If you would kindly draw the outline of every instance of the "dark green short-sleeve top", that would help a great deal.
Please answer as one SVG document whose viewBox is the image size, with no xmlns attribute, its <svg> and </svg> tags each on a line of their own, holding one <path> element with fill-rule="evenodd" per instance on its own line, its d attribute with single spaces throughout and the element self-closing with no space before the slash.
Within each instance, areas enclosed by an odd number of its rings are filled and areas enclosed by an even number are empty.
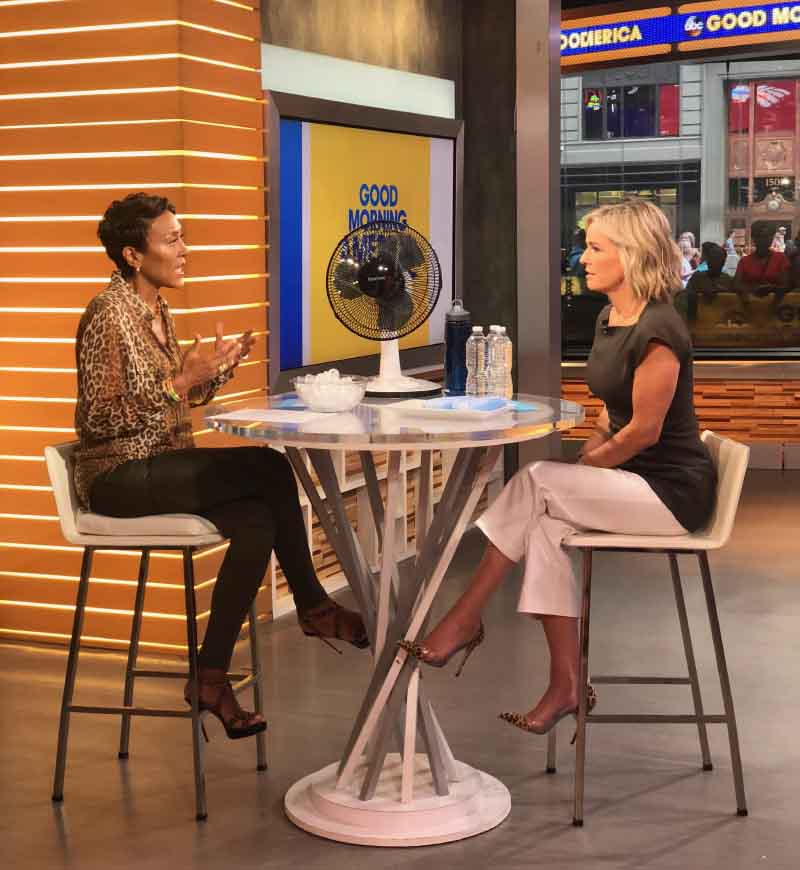
<svg viewBox="0 0 800 870">
<path fill-rule="evenodd" d="M 680 523 L 691 533 L 705 525 L 713 511 L 716 488 L 716 472 L 708 452 L 700 438 L 693 400 L 693 376 L 691 339 L 685 323 L 671 303 L 651 300 L 633 326 L 608 326 L 611 305 L 603 309 L 597 319 L 594 340 L 587 367 L 587 380 L 590 390 L 604 402 L 608 411 L 611 433 L 615 434 L 630 422 L 633 412 L 632 398 L 634 374 L 651 341 L 670 347 L 681 365 L 674 397 L 666 415 L 658 442 L 642 451 L 619 467 L 643 477 Z"/>
</svg>

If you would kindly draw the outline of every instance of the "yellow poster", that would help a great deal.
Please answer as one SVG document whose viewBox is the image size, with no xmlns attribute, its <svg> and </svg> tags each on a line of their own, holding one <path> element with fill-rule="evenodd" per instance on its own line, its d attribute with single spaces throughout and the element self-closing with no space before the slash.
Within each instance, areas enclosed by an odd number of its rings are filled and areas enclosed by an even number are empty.
<svg viewBox="0 0 800 870">
<path fill-rule="evenodd" d="M 303 240 L 308 263 L 305 309 L 308 313 L 306 364 L 374 354 L 379 351 L 379 343 L 361 338 L 347 330 L 336 318 L 327 301 L 326 278 L 329 259 L 340 240 L 353 228 L 373 220 L 403 220 L 430 239 L 431 195 L 431 140 L 426 137 L 309 123 L 304 125 L 304 149 L 309 159 L 302 161 L 309 171 L 303 222 L 309 237 Z M 430 343 L 429 326 L 428 322 L 400 341 L 401 348 L 422 346 Z"/>
</svg>

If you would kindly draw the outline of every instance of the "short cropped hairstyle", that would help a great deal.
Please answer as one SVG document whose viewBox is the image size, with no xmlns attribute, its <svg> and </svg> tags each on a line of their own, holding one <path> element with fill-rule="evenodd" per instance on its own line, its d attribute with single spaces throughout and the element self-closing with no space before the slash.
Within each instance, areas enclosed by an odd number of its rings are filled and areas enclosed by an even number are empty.
<svg viewBox="0 0 800 870">
<path fill-rule="evenodd" d="M 123 257 L 123 248 L 130 246 L 141 252 L 147 251 L 147 236 L 151 223 L 166 211 L 176 212 L 175 206 L 166 198 L 140 193 L 127 195 L 123 200 L 114 200 L 106 210 L 98 226 L 98 235 L 109 257 L 116 265 L 125 279 L 132 277 L 133 270 Z"/>
<path fill-rule="evenodd" d="M 709 274 L 714 277 L 720 274 L 727 258 L 727 253 L 723 247 L 716 243 L 712 242 L 705 242 L 702 246 L 703 259 L 707 262 Z"/>
<path fill-rule="evenodd" d="M 587 229 L 594 224 L 608 237 L 618 250 L 626 280 L 638 299 L 671 301 L 673 293 L 681 289 L 681 252 L 672 237 L 670 225 L 664 213 L 653 204 L 641 198 L 631 197 L 618 203 L 600 207 L 588 214 L 585 221 Z"/>
</svg>

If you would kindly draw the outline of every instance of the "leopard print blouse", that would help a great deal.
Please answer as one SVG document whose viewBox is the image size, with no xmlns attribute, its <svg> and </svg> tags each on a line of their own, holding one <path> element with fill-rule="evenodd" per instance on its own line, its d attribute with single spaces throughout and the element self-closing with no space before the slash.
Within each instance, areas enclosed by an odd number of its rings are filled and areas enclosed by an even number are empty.
<svg viewBox="0 0 800 870">
<path fill-rule="evenodd" d="M 166 301 L 158 297 L 167 343 L 163 347 L 152 329 L 153 315 L 147 305 L 119 272 L 114 272 L 106 289 L 91 300 L 80 321 L 76 341 L 78 387 L 75 426 L 80 442 L 75 454 L 74 477 L 77 494 L 84 507 L 89 507 L 91 486 L 97 476 L 130 460 L 148 458 L 171 450 L 194 447 L 188 407 L 205 404 L 233 374 L 229 371 L 209 382 L 192 387 L 187 400 L 175 403 L 166 392 L 166 381 L 180 373 L 183 358 Z"/>
</svg>

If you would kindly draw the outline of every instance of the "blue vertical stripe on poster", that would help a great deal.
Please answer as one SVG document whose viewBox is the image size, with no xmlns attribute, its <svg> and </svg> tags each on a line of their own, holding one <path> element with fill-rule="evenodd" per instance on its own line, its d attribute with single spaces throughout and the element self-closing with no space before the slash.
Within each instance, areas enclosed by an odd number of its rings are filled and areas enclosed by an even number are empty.
<svg viewBox="0 0 800 870">
<path fill-rule="evenodd" d="M 280 287 L 278 291 L 280 295 L 280 370 L 297 368 L 303 365 L 302 322 L 303 243 L 302 236 L 302 127 L 300 121 L 282 119 L 280 123 Z"/>
</svg>

